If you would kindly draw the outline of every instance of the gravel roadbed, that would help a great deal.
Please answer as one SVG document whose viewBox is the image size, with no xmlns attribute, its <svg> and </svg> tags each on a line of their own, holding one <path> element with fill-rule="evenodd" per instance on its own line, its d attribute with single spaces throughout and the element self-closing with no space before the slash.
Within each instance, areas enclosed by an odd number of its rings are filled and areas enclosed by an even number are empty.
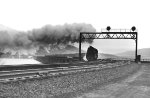
<svg viewBox="0 0 150 98">
<path fill-rule="evenodd" d="M 75 92 L 81 90 L 83 90 L 94 85 L 95 84 L 100 84 L 117 78 L 125 76 L 139 69 L 140 65 L 134 63 L 132 64 L 128 64 L 111 68 L 110 67 L 108 68 L 98 69 L 80 72 L 73 73 L 69 74 L 52 76 L 43 77 L 35 79 L 22 80 L 16 81 L 12 81 L 5 83 L 0 83 L 0 98 L 51 98 L 55 96 L 59 96 L 66 93 Z"/>
</svg>

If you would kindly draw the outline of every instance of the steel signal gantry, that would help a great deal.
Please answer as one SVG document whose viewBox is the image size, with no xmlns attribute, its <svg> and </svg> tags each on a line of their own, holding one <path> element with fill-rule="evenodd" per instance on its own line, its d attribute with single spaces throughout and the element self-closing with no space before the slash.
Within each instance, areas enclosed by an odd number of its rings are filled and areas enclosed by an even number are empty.
<svg viewBox="0 0 150 98">
<path fill-rule="evenodd" d="M 135 50 L 135 62 L 137 59 L 137 50 L 138 38 L 138 34 L 135 27 L 131 27 L 133 28 L 129 30 L 125 29 L 118 29 L 108 30 L 110 31 L 106 30 L 102 30 L 101 32 L 80 32 L 79 47 L 79 60 L 81 60 L 81 44 L 84 40 L 85 39 L 131 39 L 135 40 L 136 45 Z"/>
</svg>

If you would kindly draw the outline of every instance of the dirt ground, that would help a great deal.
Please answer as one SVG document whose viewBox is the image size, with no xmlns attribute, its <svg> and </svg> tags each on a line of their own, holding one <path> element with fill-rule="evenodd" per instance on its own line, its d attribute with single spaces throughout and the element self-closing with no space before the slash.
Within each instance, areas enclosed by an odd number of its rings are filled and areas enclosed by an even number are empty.
<svg viewBox="0 0 150 98">
<path fill-rule="evenodd" d="M 122 79 L 121 81 L 117 81 L 113 83 L 107 84 L 109 85 L 102 86 L 90 92 L 82 94 L 75 98 L 150 98 L 150 64 L 141 64 L 142 67 L 141 68 L 139 71 L 132 75 L 127 77 L 126 79 Z"/>
</svg>

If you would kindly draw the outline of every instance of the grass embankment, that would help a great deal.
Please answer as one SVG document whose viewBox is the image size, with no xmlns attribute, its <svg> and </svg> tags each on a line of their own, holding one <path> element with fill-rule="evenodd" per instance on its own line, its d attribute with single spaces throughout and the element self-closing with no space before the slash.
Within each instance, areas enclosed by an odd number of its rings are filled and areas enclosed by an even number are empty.
<svg viewBox="0 0 150 98">
<path fill-rule="evenodd" d="M 79 91 L 83 91 L 88 88 L 91 87 L 96 84 L 101 84 L 108 81 L 121 77 L 125 76 L 139 69 L 139 65 L 135 64 L 129 64 L 131 65 L 126 65 L 110 68 L 106 68 L 97 70 L 80 72 L 75 73 L 66 75 L 50 76 L 42 78 L 36 79 L 22 80 L 14 82 L 0 83 L 0 97 L 5 98 L 49 98 L 59 96 L 63 94 Z"/>
</svg>

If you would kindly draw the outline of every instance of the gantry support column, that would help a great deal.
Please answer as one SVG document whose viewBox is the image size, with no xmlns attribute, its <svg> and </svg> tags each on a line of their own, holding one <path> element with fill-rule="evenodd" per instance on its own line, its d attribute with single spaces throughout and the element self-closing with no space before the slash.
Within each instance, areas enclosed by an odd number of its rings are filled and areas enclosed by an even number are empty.
<svg viewBox="0 0 150 98">
<path fill-rule="evenodd" d="M 82 60 L 81 55 L 81 47 L 82 37 L 82 33 L 80 33 L 79 44 L 79 61 L 81 61 Z"/>
<path fill-rule="evenodd" d="M 138 61 L 137 57 L 137 53 L 138 41 L 138 34 L 136 32 L 136 37 L 135 41 L 136 45 L 135 54 L 135 62 L 138 62 L 137 59 Z"/>
</svg>

